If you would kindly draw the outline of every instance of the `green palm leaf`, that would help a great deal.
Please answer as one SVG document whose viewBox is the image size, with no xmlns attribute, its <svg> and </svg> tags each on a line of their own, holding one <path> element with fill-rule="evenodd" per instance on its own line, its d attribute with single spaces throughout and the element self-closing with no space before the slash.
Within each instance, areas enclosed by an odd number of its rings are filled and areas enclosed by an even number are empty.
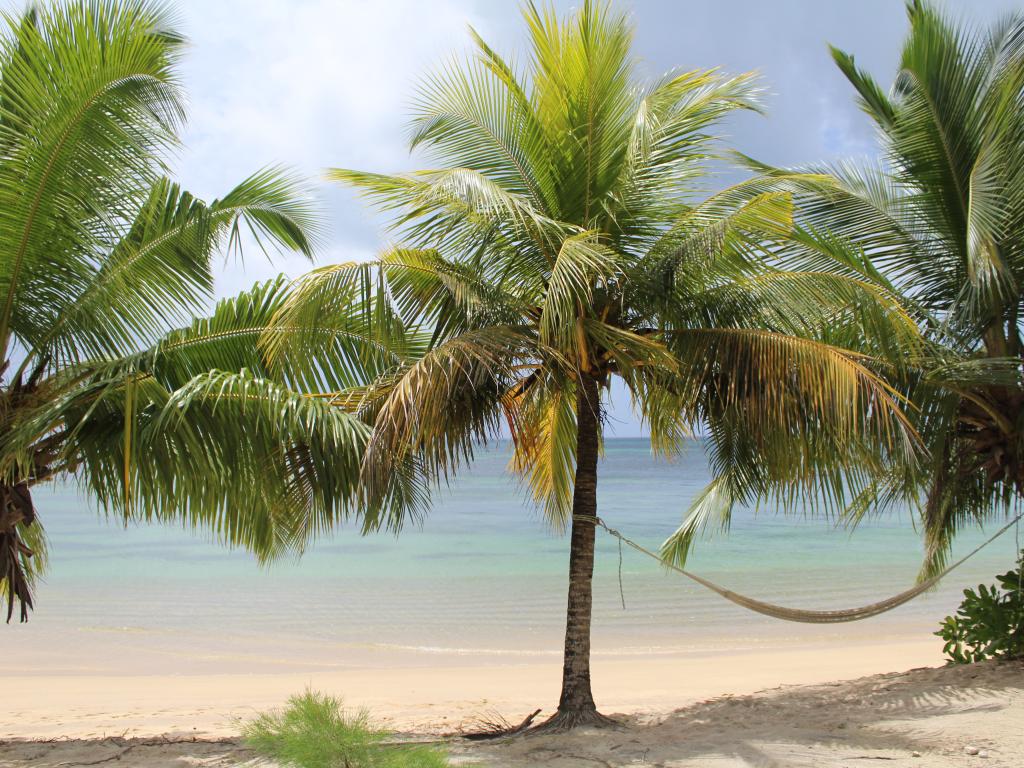
<svg viewBox="0 0 1024 768">
<path fill-rule="evenodd" d="M 32 605 L 32 585 L 45 564 L 46 542 L 31 488 L 52 479 L 74 479 L 104 513 L 128 519 L 170 521 L 209 531 L 228 544 L 248 547 L 263 559 L 300 548 L 313 536 L 358 513 L 363 530 L 396 525 L 425 504 L 422 469 L 413 461 L 402 462 L 372 496 L 362 486 L 362 462 L 370 437 L 368 425 L 328 399 L 298 392 L 306 371 L 272 364 L 264 340 L 286 332 L 273 326 L 287 299 L 288 284 L 281 278 L 219 303 L 207 318 L 193 319 L 212 299 L 214 258 L 250 242 L 265 250 L 288 249 L 311 255 L 320 229 L 304 183 L 277 167 L 255 173 L 218 200 L 201 202 L 164 176 L 168 151 L 176 146 L 183 113 L 176 66 L 182 42 L 163 6 L 143 1 L 74 0 L 5 18 L 0 35 L 0 305 L 0 370 L 7 372 L 0 391 L 0 591 L 8 603 L 8 620 L 19 602 L 23 621 Z"/>
<path fill-rule="evenodd" d="M 851 523 L 900 501 L 919 509 L 927 543 L 922 578 L 940 572 L 957 532 L 968 526 L 1004 516 L 1019 503 L 1024 485 L 1024 396 L 1020 318 L 1024 272 L 1024 198 L 1022 194 L 1024 131 L 1020 96 L 1024 82 L 1024 19 L 1017 13 L 982 31 L 951 20 L 927 2 L 908 3 L 910 26 L 893 87 L 888 95 L 844 53 L 834 50 L 833 55 L 880 129 L 886 165 L 880 168 L 845 165 L 813 174 L 775 169 L 747 162 L 762 175 L 748 184 L 747 196 L 773 190 L 794 194 L 794 235 L 774 249 L 778 265 L 855 276 L 894 296 L 925 334 L 923 343 L 909 344 L 895 336 L 875 353 L 888 359 L 895 387 L 916 406 L 906 413 L 926 450 L 923 459 L 907 461 L 894 454 L 884 475 L 863 484 L 843 515 Z"/>
</svg>

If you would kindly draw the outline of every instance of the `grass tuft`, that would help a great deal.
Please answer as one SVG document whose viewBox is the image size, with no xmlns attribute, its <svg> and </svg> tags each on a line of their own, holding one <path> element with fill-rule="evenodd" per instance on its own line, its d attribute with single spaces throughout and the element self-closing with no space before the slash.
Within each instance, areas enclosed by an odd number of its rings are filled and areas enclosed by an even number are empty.
<svg viewBox="0 0 1024 768">
<path fill-rule="evenodd" d="M 290 768 L 446 768 L 449 764 L 445 754 L 436 748 L 422 745 L 385 743 L 391 734 L 372 725 L 366 710 L 349 713 L 343 707 L 341 700 L 313 691 L 308 690 L 300 695 L 292 696 L 283 710 L 264 713 L 243 725 L 242 734 L 247 745 L 258 753 Z"/>
</svg>

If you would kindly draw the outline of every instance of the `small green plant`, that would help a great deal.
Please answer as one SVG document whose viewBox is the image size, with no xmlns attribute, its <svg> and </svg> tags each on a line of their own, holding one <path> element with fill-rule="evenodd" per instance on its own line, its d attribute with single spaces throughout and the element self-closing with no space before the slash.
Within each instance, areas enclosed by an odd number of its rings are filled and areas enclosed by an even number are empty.
<svg viewBox="0 0 1024 768">
<path fill-rule="evenodd" d="M 443 751 L 424 745 L 387 743 L 390 733 L 372 726 L 367 711 L 360 710 L 353 714 L 346 712 L 339 699 L 308 690 L 304 694 L 291 697 L 283 710 L 264 713 L 243 726 L 242 734 L 247 745 L 258 753 L 291 768 L 446 768 L 449 764 Z"/>
<path fill-rule="evenodd" d="M 1024 552 L 1022 549 L 1015 569 L 996 577 L 999 586 L 979 585 L 977 590 L 964 589 L 964 599 L 955 616 L 947 616 L 936 634 L 945 640 L 944 650 L 951 663 L 960 664 L 971 663 L 994 657 L 1010 658 L 1024 655 Z"/>
</svg>

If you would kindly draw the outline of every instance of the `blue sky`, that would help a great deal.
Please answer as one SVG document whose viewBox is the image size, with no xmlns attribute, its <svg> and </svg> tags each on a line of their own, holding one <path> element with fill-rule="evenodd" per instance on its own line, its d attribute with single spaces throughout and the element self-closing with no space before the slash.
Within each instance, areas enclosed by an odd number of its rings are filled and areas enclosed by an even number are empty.
<svg viewBox="0 0 1024 768">
<path fill-rule="evenodd" d="M 525 40 L 517 3 L 505 0 L 179 0 L 173 4 L 191 44 L 182 71 L 190 103 L 190 123 L 174 170 L 186 188 L 203 197 L 217 197 L 256 168 L 282 162 L 316 179 L 330 234 L 318 262 L 368 258 L 386 241 L 381 219 L 352 195 L 319 179 L 325 166 L 391 172 L 414 169 L 419 163 L 406 150 L 404 127 L 407 106 L 419 77 L 446 57 L 466 50 L 470 23 L 503 54 L 522 51 Z M 742 115 L 726 126 L 730 145 L 774 164 L 788 165 L 872 154 L 873 133 L 827 53 L 829 41 L 851 52 L 886 85 L 891 82 L 906 24 L 903 0 L 771 0 L 618 0 L 618 5 L 633 15 L 636 27 L 636 51 L 651 78 L 671 69 L 719 67 L 728 72 L 759 71 L 766 91 L 767 116 Z M 243 263 L 226 262 L 218 280 L 218 292 L 228 295 L 279 272 L 299 275 L 310 265 L 297 257 L 268 261 L 256 251 Z M 1020 5 L 1010 0 L 947 0 L 941 4 L 954 15 L 984 24 Z M 618 436 L 639 435 L 641 429 L 621 397 L 616 395 L 612 426 Z M 558 9 L 568 10 L 574 3 L 556 2 Z M 2 2 L 9 10 L 23 3 Z"/>
</svg>

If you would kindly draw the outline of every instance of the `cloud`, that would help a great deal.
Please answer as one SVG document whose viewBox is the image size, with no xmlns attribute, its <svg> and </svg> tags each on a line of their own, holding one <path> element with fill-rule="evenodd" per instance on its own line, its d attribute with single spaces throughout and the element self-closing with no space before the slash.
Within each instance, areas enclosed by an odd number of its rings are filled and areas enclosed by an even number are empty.
<svg viewBox="0 0 1024 768">
<path fill-rule="evenodd" d="M 311 171 L 328 162 L 369 165 L 395 162 L 395 149 L 401 145 L 401 112 L 417 74 L 450 49 L 453 38 L 465 37 L 466 24 L 475 18 L 466 3 L 399 0 L 380 3 L 329 0 L 237 2 L 233 0 L 211 3 L 182 2 L 185 29 L 193 44 L 185 66 L 186 83 L 193 103 L 191 128 L 187 137 L 190 152 L 182 171 L 214 178 L 248 160 L 251 153 L 264 154 L 267 160 L 286 160 Z"/>
<path fill-rule="evenodd" d="M 215 3 L 187 0 L 177 6 L 190 45 L 182 71 L 191 106 L 184 150 L 173 167 L 185 186 L 204 198 L 221 195 L 233 184 L 264 165 L 284 163 L 317 180 L 325 166 L 399 170 L 408 164 L 404 132 L 405 107 L 418 76 L 467 38 L 466 23 L 485 23 L 470 3 L 454 0 L 426 3 L 404 0 L 382 2 L 307 0 L 297 2 L 222 0 Z M 349 194 L 318 183 L 321 204 L 329 215 L 329 243 L 320 260 L 367 257 L 381 238 L 381 222 Z M 309 266 L 296 256 L 269 263 L 258 255 L 246 260 L 244 272 L 237 263 L 229 263 L 218 281 L 219 293 L 231 293 L 281 270 L 297 275 Z"/>
</svg>

